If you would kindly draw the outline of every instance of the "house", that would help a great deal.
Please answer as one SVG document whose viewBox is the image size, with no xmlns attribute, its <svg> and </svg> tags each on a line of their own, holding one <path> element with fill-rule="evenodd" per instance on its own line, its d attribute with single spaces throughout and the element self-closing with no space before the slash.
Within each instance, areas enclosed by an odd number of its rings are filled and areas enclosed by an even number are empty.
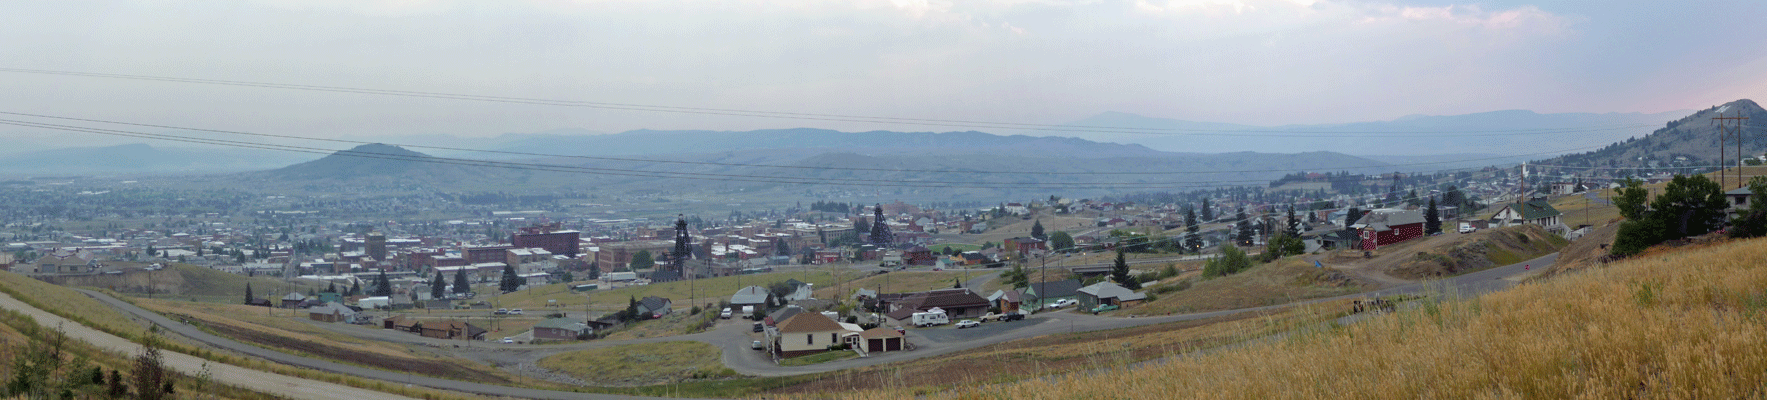
<svg viewBox="0 0 1767 400">
<path fill-rule="evenodd" d="M 668 299 L 655 296 L 648 296 L 638 300 L 636 307 L 639 315 L 649 315 L 653 318 L 659 318 L 670 313 L 672 305 L 672 301 Z"/>
<path fill-rule="evenodd" d="M 880 326 L 859 333 L 859 339 L 863 344 L 863 349 L 868 353 L 873 352 L 900 351 L 905 349 L 906 345 L 905 335 L 892 328 Z"/>
<path fill-rule="evenodd" d="M 808 283 L 802 282 L 795 279 L 789 279 L 784 283 L 793 289 L 792 291 L 784 296 L 780 301 L 799 301 L 813 299 L 813 285 Z"/>
<path fill-rule="evenodd" d="M 779 357 L 786 358 L 828 351 L 829 346 L 844 343 L 843 336 L 857 336 L 859 332 L 850 331 L 832 319 L 819 313 L 799 313 L 778 324 L 777 334 L 774 338 L 774 350 Z"/>
<path fill-rule="evenodd" d="M 1023 303 L 1035 310 L 1064 299 L 1071 300 L 1076 299 L 1078 289 L 1082 287 L 1082 281 L 1071 279 L 1057 281 L 1033 283 L 1024 289 Z"/>
<path fill-rule="evenodd" d="M 969 251 L 961 253 L 961 256 L 963 260 L 962 265 L 979 265 L 988 263 L 993 261 L 978 251 Z"/>
<path fill-rule="evenodd" d="M 1043 240 L 1027 237 L 1016 237 L 1003 240 L 1004 253 L 1010 256 L 1011 259 L 1018 260 L 1022 260 L 1029 256 L 1034 256 L 1047 251 L 1046 242 Z"/>
<path fill-rule="evenodd" d="M 292 292 L 287 295 L 283 296 L 280 303 L 283 308 L 294 308 L 299 306 L 308 297 L 298 292 Z"/>
<path fill-rule="evenodd" d="M 1562 213 L 1554 208 L 1549 202 L 1543 199 L 1537 199 L 1524 202 L 1507 204 L 1496 212 L 1489 220 L 1492 227 L 1505 227 L 1521 225 L 1538 225 L 1552 231 L 1563 229 Z"/>
<path fill-rule="evenodd" d="M 412 318 L 408 318 L 402 315 L 396 315 L 394 316 L 382 319 L 382 325 L 383 329 L 395 330 L 405 332 L 415 332 L 414 326 L 417 324 L 417 320 Z"/>
<path fill-rule="evenodd" d="M 991 304 L 986 298 L 978 295 L 966 288 L 953 288 L 906 294 L 899 299 L 889 302 L 887 315 L 892 319 L 903 320 L 910 318 L 913 313 L 925 311 L 935 308 L 943 309 L 952 319 L 972 318 L 984 315 Z"/>
<path fill-rule="evenodd" d="M 588 324 L 567 318 L 552 318 L 539 322 L 533 326 L 533 339 L 538 340 L 574 340 L 591 335 L 593 331 Z"/>
<path fill-rule="evenodd" d="M 483 340 L 486 330 L 462 321 L 450 320 L 437 322 L 433 321 L 426 323 L 418 323 L 414 325 L 414 329 L 419 331 L 422 336 L 427 337 L 441 339 Z"/>
<path fill-rule="evenodd" d="M 1022 292 L 1016 289 L 1009 289 L 1005 290 L 998 290 L 992 294 L 987 299 L 993 307 L 999 309 L 1001 313 L 1009 313 L 1018 312 L 1022 304 Z"/>
<path fill-rule="evenodd" d="M 356 311 L 338 303 L 332 302 L 309 308 L 309 318 L 312 320 L 326 322 L 349 322 L 353 320 L 356 315 Z"/>
<path fill-rule="evenodd" d="M 1361 240 L 1362 250 L 1369 251 L 1375 250 L 1379 247 L 1417 238 L 1424 236 L 1424 216 L 1418 210 L 1390 209 L 1378 209 L 1370 211 L 1350 227 L 1356 229 Z"/>
<path fill-rule="evenodd" d="M 755 306 L 756 309 L 764 309 L 772 303 L 771 294 L 767 289 L 759 286 L 748 286 L 738 291 L 731 296 L 730 302 L 733 309 L 739 310 L 744 306 Z"/>
<path fill-rule="evenodd" d="M 269 299 L 261 298 L 255 298 L 250 302 L 246 304 L 248 305 L 266 307 L 272 307 L 273 303 Z"/>
<path fill-rule="evenodd" d="M 904 261 L 907 265 L 928 266 L 936 264 L 937 257 L 931 250 L 923 246 L 916 245 L 910 248 L 905 252 Z"/>
<path fill-rule="evenodd" d="M 1101 282 L 1096 284 L 1081 288 L 1077 291 L 1079 305 L 1084 309 L 1089 309 L 1101 305 L 1116 305 L 1122 307 L 1128 307 L 1140 304 L 1146 299 L 1145 294 L 1137 293 L 1110 282 Z"/>
<path fill-rule="evenodd" d="M 764 318 L 762 322 L 767 326 L 777 326 L 779 323 L 806 311 L 800 306 L 793 305 L 787 306 L 775 311 Z"/>
<path fill-rule="evenodd" d="M 1731 207 L 1727 209 L 1727 220 L 1733 220 L 1740 217 L 1751 208 L 1750 201 L 1753 192 L 1747 187 L 1743 187 L 1728 191 L 1724 193 Z"/>
</svg>

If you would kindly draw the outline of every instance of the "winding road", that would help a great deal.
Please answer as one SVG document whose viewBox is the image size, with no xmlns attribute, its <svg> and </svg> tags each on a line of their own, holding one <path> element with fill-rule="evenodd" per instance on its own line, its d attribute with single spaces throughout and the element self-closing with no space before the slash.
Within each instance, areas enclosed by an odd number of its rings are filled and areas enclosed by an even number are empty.
<svg viewBox="0 0 1767 400">
<path fill-rule="evenodd" d="M 1523 262 L 1434 281 L 1396 286 L 1362 293 L 1269 306 L 1157 317 L 1125 318 L 1097 316 L 1067 311 L 1037 314 L 1021 321 L 985 324 L 981 328 L 957 330 L 948 327 L 909 330 L 909 339 L 917 348 L 911 351 L 876 353 L 872 356 L 797 367 L 783 367 L 775 364 L 761 352 L 751 350 L 749 325 L 739 320 L 724 321 L 715 330 L 691 335 L 616 341 L 601 341 L 562 345 L 534 346 L 494 343 L 473 343 L 476 350 L 510 357 L 535 359 L 560 352 L 658 341 L 696 341 L 709 343 L 722 349 L 724 363 L 737 372 L 752 376 L 787 376 L 831 371 L 932 357 L 1008 341 L 1058 333 L 1095 331 L 1208 318 L 1344 299 L 1435 292 L 1469 296 L 1506 289 L 1533 272 L 1528 266 L 1549 266 L 1556 260 L 1556 253 Z M 207 344 L 285 364 L 367 378 L 477 394 L 542 399 L 619 399 L 633 396 L 567 392 L 511 387 L 445 379 L 369 368 L 284 353 L 216 336 L 99 292 L 75 289 L 121 311 L 144 318 L 168 330 Z M 380 340 L 423 343 L 432 339 L 400 334 L 395 338 L 378 331 L 330 324 L 315 324 L 337 332 Z M 967 284 L 973 287 L 993 274 L 972 278 Z M 23 303 L 0 301 L 0 307 L 15 308 Z M 458 344 L 458 341 L 441 341 L 433 344 Z"/>
</svg>

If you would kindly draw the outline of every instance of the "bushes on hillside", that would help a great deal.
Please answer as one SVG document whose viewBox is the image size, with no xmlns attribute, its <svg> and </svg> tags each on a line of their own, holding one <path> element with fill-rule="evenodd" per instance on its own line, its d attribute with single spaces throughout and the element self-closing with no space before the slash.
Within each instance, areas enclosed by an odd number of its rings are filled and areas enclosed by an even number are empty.
<svg viewBox="0 0 1767 400">
<path fill-rule="evenodd" d="M 1210 278 L 1232 274 L 1249 269 L 1252 265 L 1252 261 L 1243 250 L 1229 244 L 1222 244 L 1221 249 L 1221 256 L 1206 261 L 1202 275 Z"/>
<path fill-rule="evenodd" d="M 1703 175 L 1686 176 L 1676 175 L 1665 188 L 1664 192 L 1646 206 L 1643 201 L 1649 193 L 1638 180 L 1626 179 L 1613 202 L 1628 220 L 1619 227 L 1611 254 L 1617 256 L 1629 256 L 1664 241 L 1706 234 L 1722 226 L 1728 204 L 1719 185 Z"/>
</svg>

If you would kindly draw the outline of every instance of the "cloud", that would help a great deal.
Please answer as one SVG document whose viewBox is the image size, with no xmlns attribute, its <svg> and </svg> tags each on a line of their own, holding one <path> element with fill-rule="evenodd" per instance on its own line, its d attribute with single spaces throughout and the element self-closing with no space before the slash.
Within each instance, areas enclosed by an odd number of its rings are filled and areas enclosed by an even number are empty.
<svg viewBox="0 0 1767 400">
<path fill-rule="evenodd" d="M 1377 9 L 1375 14 L 1365 18 L 1364 23 L 1382 23 L 1396 21 L 1403 21 L 1438 24 L 1444 24 L 1498 30 L 1529 29 L 1539 32 L 1562 32 L 1569 29 L 1568 19 L 1542 10 L 1534 6 L 1525 6 L 1494 12 L 1485 11 L 1479 5 L 1451 5 L 1438 7 L 1384 6 Z"/>
</svg>

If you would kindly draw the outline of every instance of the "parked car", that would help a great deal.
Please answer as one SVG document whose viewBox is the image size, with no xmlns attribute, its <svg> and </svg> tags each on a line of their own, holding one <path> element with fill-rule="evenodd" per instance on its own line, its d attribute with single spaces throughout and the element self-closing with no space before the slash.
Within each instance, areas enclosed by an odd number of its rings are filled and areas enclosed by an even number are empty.
<svg viewBox="0 0 1767 400">
<path fill-rule="evenodd" d="M 500 308 L 494 312 L 494 315 L 506 315 L 509 313 L 509 309 L 504 308 Z"/>
<path fill-rule="evenodd" d="M 513 338 L 509 337 L 506 337 L 501 340 L 502 343 L 507 344 L 513 344 L 514 342 Z"/>
<path fill-rule="evenodd" d="M 761 322 L 757 322 L 753 324 L 753 332 L 763 332 L 765 329 L 764 324 Z"/>
<path fill-rule="evenodd" d="M 761 350 L 765 348 L 763 341 L 758 340 L 754 340 L 751 345 L 751 348 L 755 350 Z"/>
<path fill-rule="evenodd" d="M 733 310 L 728 307 L 722 309 L 720 313 L 720 319 L 728 319 L 732 318 L 733 314 Z"/>
<path fill-rule="evenodd" d="M 1118 305 L 1101 305 L 1094 307 L 1091 311 L 1094 313 L 1098 313 L 1108 311 L 1116 310 L 1120 308 Z"/>
<path fill-rule="evenodd" d="M 1027 316 L 1023 313 L 1019 312 L 1013 312 L 1000 315 L 999 320 L 1003 322 L 1021 320 Z"/>
<path fill-rule="evenodd" d="M 967 319 L 959 321 L 955 324 L 956 328 L 961 329 L 965 328 L 976 327 L 980 325 L 979 321 Z"/>
<path fill-rule="evenodd" d="M 509 311 L 509 314 L 514 315 L 522 315 L 524 314 L 523 310 L 518 308 L 519 309 L 513 309 Z"/>
<path fill-rule="evenodd" d="M 1063 299 L 1048 305 L 1047 308 L 1054 309 L 1066 307 L 1072 305 L 1077 304 L 1077 301 L 1070 299 Z"/>
</svg>

